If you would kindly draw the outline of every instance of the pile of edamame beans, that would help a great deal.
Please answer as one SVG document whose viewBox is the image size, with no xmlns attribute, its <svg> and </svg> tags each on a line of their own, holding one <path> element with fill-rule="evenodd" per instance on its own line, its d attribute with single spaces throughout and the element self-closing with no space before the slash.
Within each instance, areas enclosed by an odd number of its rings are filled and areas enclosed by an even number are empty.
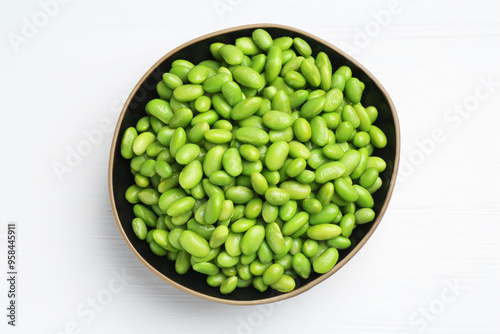
<svg viewBox="0 0 500 334">
<path fill-rule="evenodd" d="M 135 235 L 148 243 L 152 252 L 175 262 L 175 271 L 182 275 L 192 270 L 205 274 L 207 283 L 227 295 L 239 287 L 252 286 L 263 292 L 270 287 L 280 292 L 290 292 L 296 287 L 296 280 L 306 279 L 314 272 L 322 274 L 332 270 L 339 258 L 339 251 L 351 247 L 350 237 L 356 225 L 370 223 L 375 218 L 373 194 L 383 185 L 379 175 L 386 167 L 385 161 L 373 153 L 387 145 L 386 135 L 374 124 L 378 115 L 377 108 L 360 104 L 365 85 L 345 65 L 334 69 L 327 54 L 323 52 L 313 55 L 309 44 L 300 37 L 273 37 L 264 29 L 255 29 L 251 36 L 236 39 L 234 44 L 212 43 L 209 48 L 213 58 L 196 64 L 180 59 L 173 61 L 171 68 L 157 85 L 158 97 L 147 103 L 144 117 L 123 133 L 120 153 L 129 163 L 135 182 L 126 190 L 125 197 L 131 203 L 136 217 L 131 223 Z"/>
</svg>

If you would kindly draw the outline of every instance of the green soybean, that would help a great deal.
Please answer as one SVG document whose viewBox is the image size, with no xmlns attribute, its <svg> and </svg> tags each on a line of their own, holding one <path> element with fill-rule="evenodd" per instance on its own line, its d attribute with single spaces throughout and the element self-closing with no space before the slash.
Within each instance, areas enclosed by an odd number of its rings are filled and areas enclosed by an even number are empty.
<svg viewBox="0 0 500 334">
<path fill-rule="evenodd" d="M 216 275 L 219 271 L 219 266 L 218 268 L 215 264 L 208 262 L 201 262 L 193 265 L 193 270 L 202 273 L 206 275 Z"/>
<path fill-rule="evenodd" d="M 179 251 L 179 252 L 175 261 L 175 270 L 178 274 L 182 275 L 186 273 L 190 269 L 191 265 L 190 264 L 190 260 L 191 256 L 187 251 L 183 250 L 184 251 Z"/>
<path fill-rule="evenodd" d="M 142 164 L 140 170 L 139 168 L 139 173 L 143 175 L 143 176 L 150 177 L 154 176 L 156 172 L 155 169 L 155 162 L 153 159 L 149 159 Z"/>
<path fill-rule="evenodd" d="M 366 170 L 367 169 L 374 168 L 376 169 L 378 173 L 382 173 L 386 168 L 387 167 L 386 163 L 382 158 L 374 156 L 370 156 L 367 160 Z"/>
<path fill-rule="evenodd" d="M 265 231 L 265 238 L 268 244 L 272 251 L 276 254 L 284 254 L 286 251 L 286 243 L 280 228 L 278 224 L 274 222 L 267 224 Z"/>
<path fill-rule="evenodd" d="M 262 276 L 265 271 L 270 265 L 270 262 L 264 263 L 259 259 L 255 259 L 250 265 L 250 273 L 255 276 Z"/>
<path fill-rule="evenodd" d="M 221 272 L 218 273 L 214 275 L 207 276 L 207 284 L 212 287 L 220 287 L 227 277 Z"/>
<path fill-rule="evenodd" d="M 257 257 L 257 253 L 255 253 L 248 255 L 244 255 L 244 254 L 240 256 L 240 263 L 243 265 L 250 265 Z M 250 266 L 247 267 L 250 269 Z"/>
<path fill-rule="evenodd" d="M 290 95 L 290 102 L 291 108 L 299 108 L 303 103 L 307 101 L 309 94 L 310 93 L 306 90 L 301 89 L 296 91 Z"/>
<path fill-rule="evenodd" d="M 203 168 L 201 163 L 197 160 L 193 160 L 187 165 L 182 170 L 179 175 L 179 184 L 185 189 L 192 189 L 202 180 L 203 176 Z"/>
<path fill-rule="evenodd" d="M 354 187 L 358 193 L 358 200 L 357 198 L 356 203 L 359 207 L 364 208 L 369 208 L 373 207 L 374 204 L 374 200 L 372 196 L 368 190 L 361 186 L 355 184 Z"/>
<path fill-rule="evenodd" d="M 288 176 L 292 177 L 296 177 L 299 175 L 306 169 L 307 165 L 307 161 L 303 158 L 295 158 L 287 167 L 286 172 Z"/>
<path fill-rule="evenodd" d="M 296 89 L 300 89 L 305 87 L 307 83 L 305 77 L 299 72 L 293 70 L 289 70 L 284 77 L 285 82 L 293 88 Z"/>
<path fill-rule="evenodd" d="M 222 144 L 230 142 L 232 138 L 232 134 L 230 131 L 222 129 L 211 129 L 204 133 L 205 140 L 215 144 Z"/>
<path fill-rule="evenodd" d="M 353 139 L 353 144 L 357 147 L 363 147 L 367 146 L 370 142 L 370 136 L 367 132 L 361 131 L 356 133 Z"/>
<path fill-rule="evenodd" d="M 359 103 L 358 104 L 354 104 L 353 107 L 360 121 L 359 128 L 360 131 L 368 132 L 370 129 L 373 122 L 370 117 L 370 116 L 365 108 Z"/>
<path fill-rule="evenodd" d="M 374 125 L 372 125 L 369 130 L 370 142 L 377 148 L 384 148 L 387 144 L 387 139 L 385 135 L 381 129 Z"/>
<path fill-rule="evenodd" d="M 316 145 L 320 147 L 321 147 L 325 146 L 328 142 L 329 137 L 328 136 L 328 128 L 325 120 L 320 116 L 316 116 L 311 119 L 310 124 L 312 132 L 311 141 Z"/>
<path fill-rule="evenodd" d="M 336 237 L 331 239 L 327 241 L 327 245 L 330 247 L 336 248 L 337 250 L 341 250 L 348 249 L 351 245 L 351 241 L 346 237 L 342 236 L 338 236 Z"/>
<path fill-rule="evenodd" d="M 265 83 L 264 79 L 261 76 L 257 71 L 250 67 L 244 66 L 237 66 L 233 71 L 234 80 L 239 84 L 245 87 L 252 89 L 259 89 L 263 87 Z"/>
<path fill-rule="evenodd" d="M 202 113 L 200 113 L 192 118 L 190 122 L 191 125 L 193 126 L 199 123 L 204 122 L 209 123 L 207 124 L 212 125 L 219 120 L 219 115 L 216 111 L 212 110 Z M 187 125 L 187 121 L 185 124 Z"/>
<path fill-rule="evenodd" d="M 179 148 L 175 156 L 176 162 L 182 165 L 186 165 L 193 161 L 195 158 L 199 156 L 200 152 L 200 148 L 198 145 L 194 144 L 188 143 Z"/>
<path fill-rule="evenodd" d="M 204 217 L 205 223 L 209 224 L 213 224 L 218 220 L 221 213 L 224 199 L 222 195 L 218 193 L 214 193 L 208 200 L 204 215 Z"/>
<path fill-rule="evenodd" d="M 344 178 L 338 178 L 333 181 L 335 182 L 334 183 L 335 193 L 339 195 L 342 199 L 348 202 L 355 202 L 358 198 L 358 193 L 352 184 L 351 184 Z"/>
<path fill-rule="evenodd" d="M 311 56 L 312 52 L 312 50 L 309 44 L 303 39 L 299 37 L 295 37 L 293 40 L 293 44 L 298 53 L 302 56 L 306 58 Z"/>
<path fill-rule="evenodd" d="M 338 250 L 337 249 L 332 247 L 333 248 L 329 248 L 321 254 L 321 255 L 314 259 L 313 264 L 312 262 L 313 270 L 317 273 L 322 274 L 327 272 L 329 271 L 334 267 L 338 260 L 339 256 Z"/>
<path fill-rule="evenodd" d="M 189 131 L 187 134 L 187 139 L 188 137 L 189 141 L 195 144 L 199 144 L 204 138 L 204 134 L 209 130 L 210 130 L 210 125 L 205 121 L 204 121 L 194 125 Z"/>
<path fill-rule="evenodd" d="M 277 46 L 271 46 L 268 51 L 267 57 L 267 61 L 265 66 L 265 70 L 266 80 L 270 82 L 276 79 L 281 72 L 282 62 L 281 56 L 282 52 L 281 48 Z"/>
<path fill-rule="evenodd" d="M 300 67 L 300 71 L 305 78 L 309 85 L 313 87 L 319 87 L 321 82 L 321 76 L 319 70 L 314 63 L 314 62 L 306 58 L 301 63 Z"/>
<path fill-rule="evenodd" d="M 125 159 L 129 159 L 133 158 L 135 153 L 133 150 L 133 144 L 138 134 L 136 129 L 134 127 L 130 127 L 125 130 L 125 131 L 122 138 L 121 147 L 121 154 Z"/>
<path fill-rule="evenodd" d="M 132 227 L 135 234 L 140 240 L 145 240 L 146 238 L 147 233 L 147 231 L 148 233 L 146 224 L 143 219 L 139 218 L 134 218 L 132 221 Z"/>
<path fill-rule="evenodd" d="M 341 66 L 336 70 L 334 74 L 338 74 L 344 77 L 346 81 L 352 77 L 352 70 L 347 66 Z"/>
<path fill-rule="evenodd" d="M 368 188 L 372 186 L 378 178 L 379 174 L 377 169 L 373 167 L 369 168 L 367 168 L 363 173 L 359 179 L 359 184 L 365 188 Z"/>
<path fill-rule="evenodd" d="M 299 114 L 301 118 L 306 118 L 304 119 L 309 120 L 318 115 L 323 111 L 325 104 L 326 101 L 324 97 L 318 97 L 311 99 L 306 102 L 301 106 Z"/>
<path fill-rule="evenodd" d="M 172 217 L 181 215 L 193 209 L 193 208 L 195 204 L 195 200 L 193 197 L 188 196 L 184 197 L 183 197 L 176 200 L 169 206 L 167 210 L 167 214 Z"/>
<path fill-rule="evenodd" d="M 355 217 L 353 213 L 348 213 L 343 216 L 339 224 L 340 228 L 341 226 L 342 231 L 341 235 L 344 237 L 348 238 L 352 233 L 355 227 Z"/>
<path fill-rule="evenodd" d="M 149 243 L 149 245 L 151 250 L 155 255 L 160 256 L 166 256 L 167 254 L 167 250 L 162 247 L 157 243 L 154 240 Z"/>
<path fill-rule="evenodd" d="M 245 216 L 250 219 L 255 219 L 261 215 L 263 203 L 262 199 L 258 198 L 253 198 L 246 204 L 245 209 Z"/>
<path fill-rule="evenodd" d="M 242 238 L 241 243 L 241 250 L 243 254 L 248 255 L 256 253 L 265 237 L 266 232 L 264 226 L 256 225 L 249 228 L 245 233 Z"/>
<path fill-rule="evenodd" d="M 243 167 L 242 171 L 242 175 L 246 176 L 250 176 L 253 172 L 261 172 L 263 168 L 263 165 L 261 161 L 259 160 L 254 162 L 244 161 L 242 163 L 242 167 Z"/>
<path fill-rule="evenodd" d="M 245 204 L 249 202 L 253 197 L 253 193 L 252 190 L 246 187 L 240 186 L 235 186 L 228 189 L 225 194 L 226 198 L 232 201 L 236 204 Z"/>
<path fill-rule="evenodd" d="M 135 204 L 133 208 L 134 215 L 139 218 L 140 218 L 144 221 L 146 225 L 150 227 L 154 227 L 156 226 L 157 218 L 156 214 L 150 209 L 147 207 L 141 204 Z"/>
<path fill-rule="evenodd" d="M 207 66 L 200 64 L 197 65 L 192 67 L 188 73 L 188 81 L 194 84 L 202 84 L 207 78 L 210 74 L 211 73 L 215 72 L 214 70 Z"/>
<path fill-rule="evenodd" d="M 202 86 L 205 92 L 208 93 L 212 93 L 210 94 L 221 92 L 222 90 L 223 85 L 227 82 L 231 82 L 232 78 L 232 75 L 227 73 L 222 72 L 209 77 L 204 81 Z M 211 104 L 213 104 L 213 100 L 212 99 Z"/>
<path fill-rule="evenodd" d="M 293 158 L 302 158 L 306 160 L 310 158 L 311 154 L 311 152 L 305 145 L 300 142 L 296 141 L 292 141 L 288 143 L 289 147 L 289 155 Z"/>
<path fill-rule="evenodd" d="M 248 37 L 241 37 L 236 39 L 235 44 L 245 55 L 251 56 L 259 54 L 260 50 L 258 46 L 255 43 L 252 38 Z"/>
<path fill-rule="evenodd" d="M 184 59 L 178 59 L 172 62 L 172 67 L 181 66 L 189 68 L 187 69 L 192 69 L 195 65 L 189 61 Z"/>
<path fill-rule="evenodd" d="M 174 133 L 175 133 L 176 129 L 173 129 L 167 126 L 160 129 L 157 135 L 157 138 L 160 143 L 167 146 L 169 145 Z"/>
<path fill-rule="evenodd" d="M 296 177 L 296 179 L 298 182 L 306 184 L 314 182 L 315 178 L 315 173 L 312 171 L 306 169 L 300 174 Z"/>
<path fill-rule="evenodd" d="M 159 192 L 155 189 L 149 188 L 148 188 L 141 190 L 138 194 L 138 199 L 145 204 L 150 205 L 154 205 L 158 204 L 158 201 L 160 196 Z"/>
<path fill-rule="evenodd" d="M 222 46 L 219 50 L 219 54 L 227 64 L 232 65 L 238 65 L 242 63 L 244 56 L 244 54 L 242 50 L 235 46 L 233 45 L 227 44 Z"/>
<path fill-rule="evenodd" d="M 361 208 L 354 213 L 355 219 L 356 224 L 365 224 L 372 221 L 375 217 L 375 212 L 370 208 Z"/>
<path fill-rule="evenodd" d="M 284 272 L 284 270 L 283 266 L 277 263 L 275 263 L 268 267 L 265 271 L 263 275 L 263 280 L 264 284 L 269 285 L 276 283 L 282 276 Z"/>
<path fill-rule="evenodd" d="M 270 110 L 264 114 L 262 120 L 265 126 L 273 130 L 283 130 L 291 126 L 293 122 L 291 115 L 287 113 L 280 111 L 274 110 Z"/>
<path fill-rule="evenodd" d="M 182 79 L 180 78 L 176 75 L 172 73 L 167 73 L 163 74 L 163 82 L 167 87 L 171 89 L 175 89 L 180 86 L 182 86 Z"/>
<path fill-rule="evenodd" d="M 269 132 L 269 136 L 270 142 L 274 143 L 279 141 L 283 141 L 288 142 L 292 141 L 294 137 L 293 128 L 289 127 L 283 130 L 272 130 Z"/>
<path fill-rule="evenodd" d="M 241 156 L 241 157 L 248 161 L 252 161 L 253 162 L 259 160 L 260 156 L 260 152 L 259 151 L 255 146 L 247 144 L 240 145 L 239 152 Z"/>
<path fill-rule="evenodd" d="M 186 143 L 187 139 L 187 135 L 184 129 L 180 127 L 181 128 L 177 128 L 173 134 L 169 143 L 170 153 L 174 158 L 176 154 L 179 149 Z"/>
<path fill-rule="evenodd" d="M 323 207 L 321 211 L 317 213 L 313 214 L 311 214 L 309 221 L 311 225 L 325 224 L 332 223 L 340 211 L 339 212 L 339 208 L 336 204 L 330 203 Z"/>
<path fill-rule="evenodd" d="M 272 288 L 275 289 L 280 292 L 284 293 L 292 291 L 295 287 L 296 286 L 295 281 L 291 276 L 284 274 L 283 274 L 278 281 L 271 285 Z"/>
<path fill-rule="evenodd" d="M 320 73 L 321 81 L 320 88 L 326 91 L 327 91 L 331 88 L 332 80 L 332 76 L 331 65 L 324 64 L 322 65 L 317 65 L 318 68 Z"/>
<path fill-rule="evenodd" d="M 346 82 L 345 91 L 346 96 L 348 100 L 355 104 L 360 102 L 363 91 L 365 89 L 365 85 L 359 79 L 350 77 Z"/>
<path fill-rule="evenodd" d="M 261 292 L 265 292 L 267 289 L 268 287 L 269 286 L 264 283 L 263 282 L 263 278 L 261 277 L 254 277 L 252 281 L 252 284 L 255 289 Z"/>
<path fill-rule="evenodd" d="M 150 179 L 149 178 L 144 176 L 140 174 L 136 174 L 134 177 L 135 184 L 142 188 L 144 188 L 148 187 L 150 183 Z"/>
<path fill-rule="evenodd" d="M 279 216 L 281 220 L 285 221 L 285 222 L 289 220 L 294 216 L 296 212 L 298 207 L 298 203 L 294 200 L 290 200 L 290 201 L 286 203 L 279 208 Z"/>
<path fill-rule="evenodd" d="M 226 221 L 232 218 L 234 213 L 234 204 L 232 201 L 228 200 L 224 200 L 222 204 L 222 209 L 219 218 L 220 221 Z"/>
<path fill-rule="evenodd" d="M 196 99 L 204 94 L 203 86 L 202 85 L 192 84 L 186 84 L 178 87 L 174 89 L 173 94 L 173 95 L 177 101 L 182 102 L 188 102 L 196 100 Z"/>
<path fill-rule="evenodd" d="M 316 214 L 322 211 L 323 207 L 320 201 L 316 199 L 312 198 L 307 198 L 302 201 L 302 208 L 311 215 Z"/>
<path fill-rule="evenodd" d="M 233 231 L 229 231 L 229 233 L 224 245 L 225 250 L 229 256 L 233 257 L 237 257 L 242 254 L 241 249 L 241 241 L 243 234 L 241 233 L 237 233 Z"/>
<path fill-rule="evenodd" d="M 290 199 L 295 200 L 302 200 L 308 197 L 311 192 L 311 188 L 309 184 L 303 184 L 299 182 L 295 181 L 286 181 L 282 183 L 281 182 L 280 188 L 285 191 L 290 195 Z"/>
<path fill-rule="evenodd" d="M 361 161 L 361 155 L 357 150 L 349 149 L 343 155 L 340 159 L 339 162 L 344 164 L 345 168 L 344 176 L 348 176 L 357 168 Z"/>
<path fill-rule="evenodd" d="M 170 100 L 171 96 L 172 98 L 173 90 L 166 86 L 166 84 L 162 81 L 161 81 L 157 84 L 156 88 L 157 92 L 161 99 L 166 100 Z"/>
<path fill-rule="evenodd" d="M 317 224 L 319 225 L 310 226 L 307 231 L 307 236 L 312 239 L 315 240 L 326 240 L 331 239 L 341 234 L 342 230 L 341 229 L 338 225 L 330 224 Z"/>
<path fill-rule="evenodd" d="M 243 100 L 234 106 L 231 111 L 231 118 L 234 120 L 242 120 L 256 113 L 259 109 L 262 103 L 262 98 L 258 97 L 252 97 Z"/>
<path fill-rule="evenodd" d="M 234 276 L 230 277 L 229 277 L 221 284 L 220 288 L 220 292 L 223 294 L 228 294 L 232 292 L 236 289 L 238 282 L 238 277 Z"/>
<path fill-rule="evenodd" d="M 205 175 L 209 177 L 212 173 L 222 168 L 222 161 L 225 150 L 224 147 L 220 146 L 216 146 L 214 147 L 208 151 L 203 162 L 203 171 Z"/>
<path fill-rule="evenodd" d="M 181 83 L 187 83 L 188 81 L 188 74 L 191 68 L 192 67 L 182 66 L 184 65 L 180 65 L 178 66 L 172 66 L 172 67 L 169 72 L 170 73 L 176 76 L 180 79 Z M 164 80 L 163 81 L 168 85 L 164 78 Z M 168 87 L 174 89 L 175 87 L 174 88 L 170 87 Z"/>
<path fill-rule="evenodd" d="M 298 253 L 294 255 L 293 254 L 292 264 L 293 268 L 297 274 L 301 277 L 305 279 L 309 278 L 311 271 L 311 264 L 308 258 L 302 253 Z"/>
<path fill-rule="evenodd" d="M 222 117 L 226 119 L 230 117 L 231 110 L 232 108 L 225 98 L 221 93 L 217 93 L 212 95 L 212 103 L 213 107 L 218 114 Z"/>
<path fill-rule="evenodd" d="M 279 206 L 284 204 L 290 200 L 290 194 L 285 190 L 278 188 L 269 188 L 265 193 L 265 197 L 266 199 L 270 204 Z"/>
<path fill-rule="evenodd" d="M 252 145 L 256 147 L 262 146 L 267 144 L 269 140 L 269 135 L 263 130 L 253 127 L 243 127 L 236 130 L 235 135 L 236 139 L 243 143 Z"/>
<path fill-rule="evenodd" d="M 322 150 L 323 154 L 328 158 L 335 160 L 337 160 L 341 159 L 344 154 L 344 150 L 337 144 L 329 144 L 325 146 L 324 146 Z"/>
<path fill-rule="evenodd" d="M 156 138 L 154 134 L 150 132 L 144 132 L 138 135 L 137 135 L 133 141 L 132 149 L 134 154 L 139 156 L 145 153 L 148 146 L 154 142 Z"/>
<path fill-rule="evenodd" d="M 283 165 L 288 155 L 289 151 L 289 146 L 287 142 L 283 141 L 279 141 L 270 145 L 266 154 L 265 161 L 266 166 L 268 170 L 272 171 L 276 171 L 280 169 Z"/>
<path fill-rule="evenodd" d="M 348 121 L 344 121 L 340 123 L 335 132 L 335 137 L 337 141 L 337 142 L 342 143 L 347 142 L 351 137 L 353 133 L 354 129 L 354 127 L 352 123 Z"/>
<path fill-rule="evenodd" d="M 365 108 L 365 110 L 368 115 L 370 119 L 371 123 L 374 123 L 378 116 L 378 111 L 376 107 L 372 106 L 369 106 Z"/>
<path fill-rule="evenodd" d="M 210 247 L 207 241 L 202 237 L 196 233 L 189 230 L 187 230 L 182 232 L 180 236 L 180 243 L 184 249 L 190 254 L 194 256 L 201 257 L 207 256 L 210 252 Z"/>
<path fill-rule="evenodd" d="M 233 177 L 237 177 L 238 176 L 242 173 L 243 169 L 242 161 L 241 156 L 238 149 L 236 148 L 228 148 L 224 153 L 222 159 L 222 165 L 227 173 Z"/>
<path fill-rule="evenodd" d="M 282 232 L 285 235 L 291 235 L 307 224 L 309 218 L 309 214 L 307 212 L 303 211 L 298 213 L 292 218 L 283 225 Z"/>
<path fill-rule="evenodd" d="M 258 29 L 254 30 L 252 34 L 252 38 L 255 43 L 258 47 L 264 51 L 268 51 L 273 45 L 273 40 L 271 36 L 266 30 L 262 29 Z"/>
<path fill-rule="evenodd" d="M 345 174 L 347 168 L 345 164 L 339 161 L 334 161 L 332 162 L 328 162 L 323 164 L 319 166 L 315 173 L 315 181 L 319 183 L 324 183 L 338 178 Z"/>
</svg>

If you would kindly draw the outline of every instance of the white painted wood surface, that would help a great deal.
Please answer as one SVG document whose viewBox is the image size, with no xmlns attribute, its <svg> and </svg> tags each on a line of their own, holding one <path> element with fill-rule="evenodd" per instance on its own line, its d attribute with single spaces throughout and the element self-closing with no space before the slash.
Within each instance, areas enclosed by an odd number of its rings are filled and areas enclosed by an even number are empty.
<svg viewBox="0 0 500 334">
<path fill-rule="evenodd" d="M 469 1 L 261 1 L 220 0 L 200 1 L 86 1 L 29 0 L 0 2 L 0 157 L 0 213 L 2 227 L 14 220 L 18 225 L 19 278 L 18 326 L 14 329 L 6 325 L 7 281 L 0 279 L 0 333 L 136 333 L 145 331 L 184 333 L 500 333 L 500 177 L 499 129 L 500 119 L 500 2 L 487 0 Z M 400 116 L 402 140 L 401 174 L 388 210 L 378 230 L 356 257 L 334 276 L 297 298 L 261 307 L 237 307 L 210 302 L 189 295 L 163 282 L 141 264 L 122 240 L 111 213 L 107 190 L 107 167 L 112 132 L 124 100 L 145 71 L 169 50 L 195 37 L 227 27 L 258 22 L 273 22 L 294 26 L 310 32 L 348 51 L 377 77 L 391 95 Z M 88 155 L 72 163 L 71 171 L 58 176 L 54 169 L 55 163 L 66 164 L 67 155 L 87 141 L 85 133 L 94 133 L 95 142 L 89 147 Z M 6 227 L 0 228 L 0 267 L 5 269 Z M 121 286 L 114 276 L 124 272 Z M 91 303 L 99 297 L 100 301 L 93 311 Z"/>
</svg>

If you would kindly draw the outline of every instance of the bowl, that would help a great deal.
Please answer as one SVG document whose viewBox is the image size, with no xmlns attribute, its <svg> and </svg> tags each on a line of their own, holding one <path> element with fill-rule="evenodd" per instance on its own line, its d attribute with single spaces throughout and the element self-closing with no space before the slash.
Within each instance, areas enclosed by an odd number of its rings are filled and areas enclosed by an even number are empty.
<svg viewBox="0 0 500 334">
<path fill-rule="evenodd" d="M 374 76 L 353 58 L 335 46 L 309 33 L 292 27 L 274 24 L 255 24 L 235 27 L 211 33 L 192 40 L 170 51 L 153 65 L 139 81 L 130 94 L 119 117 L 112 141 L 109 164 L 109 191 L 112 210 L 119 229 L 125 241 L 133 252 L 145 266 L 162 279 L 181 290 L 202 298 L 218 302 L 237 305 L 251 305 L 267 303 L 283 300 L 300 294 L 315 286 L 331 276 L 346 264 L 360 249 L 367 241 L 380 223 L 388 206 L 395 185 L 400 153 L 400 139 L 398 119 L 394 105 L 386 91 Z M 357 226 L 350 238 L 352 243 L 350 248 L 340 251 L 339 261 L 330 272 L 320 275 L 312 272 L 309 278 L 296 280 L 296 289 L 287 293 L 280 293 L 270 289 L 260 293 L 251 286 L 247 288 L 239 288 L 230 294 L 225 295 L 220 293 L 218 288 L 209 287 L 206 283 L 206 276 L 191 270 L 186 275 L 180 275 L 175 272 L 173 262 L 153 254 L 147 243 L 138 239 L 132 230 L 131 223 L 134 216 L 131 204 L 126 201 L 124 195 L 127 188 L 134 182 L 130 169 L 129 161 L 121 157 L 120 150 L 121 137 L 128 126 L 134 126 L 139 119 L 144 116 L 144 107 L 149 100 L 157 98 L 156 85 L 161 79 L 163 73 L 168 71 L 172 62 L 177 59 L 186 59 L 194 63 L 212 58 L 208 48 L 213 42 L 234 43 L 235 39 L 244 36 L 251 36 L 252 30 L 262 28 L 268 31 L 274 38 L 282 36 L 300 37 L 310 44 L 314 55 L 321 51 L 325 52 L 330 58 L 334 68 L 343 65 L 351 66 L 353 76 L 358 78 L 366 84 L 361 103 L 365 105 L 375 105 L 380 113 L 376 124 L 384 131 L 388 139 L 387 147 L 377 150 L 377 154 L 387 162 L 387 168 L 380 176 L 383 181 L 382 187 L 374 195 L 376 217 L 372 223 Z"/>
</svg>

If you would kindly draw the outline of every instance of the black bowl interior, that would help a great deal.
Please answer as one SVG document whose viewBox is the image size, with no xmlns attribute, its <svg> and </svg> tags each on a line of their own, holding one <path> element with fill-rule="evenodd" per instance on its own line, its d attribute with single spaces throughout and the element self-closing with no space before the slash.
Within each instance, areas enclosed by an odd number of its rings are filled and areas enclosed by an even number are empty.
<svg viewBox="0 0 500 334">
<path fill-rule="evenodd" d="M 270 290 L 260 293 L 252 287 L 239 289 L 228 295 L 221 294 L 217 288 L 212 288 L 206 284 L 206 276 L 190 270 L 186 275 L 178 275 L 174 269 L 174 263 L 163 257 L 158 257 L 151 252 L 147 243 L 136 238 L 131 226 L 131 222 L 134 217 L 131 204 L 125 200 L 124 195 L 127 188 L 134 183 L 130 170 L 129 161 L 120 156 L 120 142 L 124 131 L 130 126 L 134 126 L 139 119 L 145 115 L 144 109 L 147 102 L 153 98 L 157 98 L 156 85 L 161 79 L 163 73 L 168 72 L 173 61 L 177 59 L 187 59 L 195 64 L 206 59 L 212 59 L 209 49 L 210 44 L 216 42 L 233 43 L 237 37 L 250 36 L 255 27 L 245 27 L 240 30 L 236 30 L 199 40 L 178 50 L 156 65 L 158 65 L 131 94 L 133 96 L 123 115 L 123 119 L 115 136 L 114 145 L 114 156 L 110 157 L 114 161 L 111 172 L 112 180 L 111 185 L 118 217 L 124 234 L 143 260 L 148 263 L 162 275 L 184 287 L 198 293 L 218 299 L 223 302 L 240 301 L 261 301 L 281 294 Z M 350 66 L 353 72 L 353 76 L 358 78 L 365 83 L 366 87 L 363 96 L 362 102 L 364 106 L 372 105 L 377 107 L 379 114 L 376 124 L 383 129 L 388 138 L 388 146 L 381 150 L 376 150 L 374 154 L 383 158 L 387 163 L 387 168 L 381 175 L 384 182 L 382 188 L 374 194 L 375 205 L 374 209 L 377 215 L 376 222 L 358 226 L 351 237 L 352 245 L 349 249 L 341 251 L 339 262 L 333 270 L 337 270 L 354 254 L 350 254 L 360 243 L 364 243 L 379 222 L 390 196 L 387 196 L 395 181 L 393 177 L 394 166 L 397 166 L 396 154 L 399 148 L 398 143 L 399 139 L 396 126 L 395 111 L 391 109 L 392 103 L 381 86 L 357 62 L 349 60 L 346 56 L 308 35 L 301 32 L 280 27 L 262 25 L 274 38 L 282 36 L 301 37 L 311 45 L 314 55 L 321 51 L 325 52 L 331 59 L 334 69 L 343 65 Z M 297 288 L 307 285 L 312 286 L 321 275 L 315 274 L 306 280 L 297 280 Z"/>
</svg>

